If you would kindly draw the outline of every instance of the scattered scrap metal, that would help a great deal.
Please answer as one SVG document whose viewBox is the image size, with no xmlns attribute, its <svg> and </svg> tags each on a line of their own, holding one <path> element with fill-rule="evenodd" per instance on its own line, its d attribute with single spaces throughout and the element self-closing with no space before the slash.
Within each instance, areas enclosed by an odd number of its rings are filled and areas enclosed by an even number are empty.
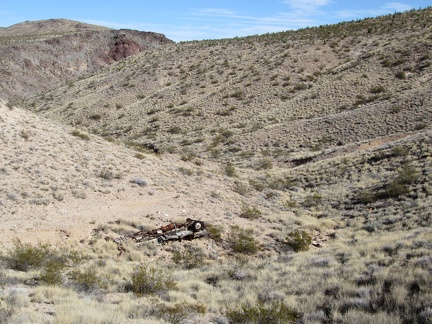
<svg viewBox="0 0 432 324">
<path fill-rule="evenodd" d="M 152 230 L 146 231 L 142 230 L 135 233 L 114 239 L 118 246 L 119 252 L 126 251 L 122 244 L 124 242 L 131 238 L 135 243 L 148 242 L 156 242 L 162 244 L 164 244 L 170 241 L 186 239 L 192 239 L 208 235 L 205 223 L 202 221 L 187 218 L 185 223 L 169 223 L 169 224 Z"/>
</svg>

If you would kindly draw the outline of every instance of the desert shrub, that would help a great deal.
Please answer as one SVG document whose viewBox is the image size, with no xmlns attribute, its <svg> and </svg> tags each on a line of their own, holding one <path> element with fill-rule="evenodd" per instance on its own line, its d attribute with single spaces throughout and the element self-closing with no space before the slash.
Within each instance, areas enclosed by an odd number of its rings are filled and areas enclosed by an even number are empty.
<svg viewBox="0 0 432 324">
<path fill-rule="evenodd" d="M 267 181 L 270 189 L 279 190 L 286 190 L 292 188 L 295 184 L 295 180 L 287 178 L 281 177 L 279 178 L 275 177 L 270 179 Z"/>
<path fill-rule="evenodd" d="M 230 162 L 231 163 L 227 163 L 227 165 L 225 167 L 225 174 L 230 177 L 234 177 L 236 176 L 236 172 L 234 164 Z"/>
<path fill-rule="evenodd" d="M 78 269 L 71 272 L 70 275 L 71 277 L 78 286 L 83 290 L 87 291 L 98 288 L 103 288 L 104 286 L 103 282 L 99 277 L 97 272 L 97 268 L 94 266 L 90 266 L 81 270 Z"/>
<path fill-rule="evenodd" d="M 258 161 L 256 166 L 255 169 L 258 170 L 267 170 L 272 168 L 273 167 L 271 159 L 265 158 Z"/>
<path fill-rule="evenodd" d="M 29 269 L 41 267 L 43 264 L 49 257 L 51 253 L 49 246 L 46 244 L 39 243 L 39 244 L 35 246 L 28 243 L 24 243 L 17 239 L 13 240 L 14 247 L 9 250 L 4 257 L 5 262 L 9 268 L 20 271 L 28 271 Z"/>
<path fill-rule="evenodd" d="M 30 138 L 31 134 L 29 131 L 25 130 L 21 130 L 19 133 L 20 137 L 21 137 L 27 141 Z"/>
<path fill-rule="evenodd" d="M 375 86 L 370 89 L 369 92 L 373 94 L 377 94 L 385 92 L 385 88 L 381 85 L 377 86 Z"/>
<path fill-rule="evenodd" d="M 303 202 L 303 206 L 306 207 L 311 207 L 319 205 L 322 201 L 322 196 L 316 193 L 315 193 L 312 195 L 307 196 Z"/>
<path fill-rule="evenodd" d="M 125 290 L 134 292 L 135 294 L 139 296 L 157 293 L 172 289 L 176 289 L 176 282 L 172 279 L 170 275 L 165 273 L 162 269 L 160 269 L 153 267 L 149 267 L 142 265 L 137 267 L 131 277 L 131 281 L 125 286 Z"/>
<path fill-rule="evenodd" d="M 205 314 L 206 310 L 205 306 L 201 304 L 177 303 L 173 305 L 158 304 L 153 312 L 154 312 L 157 317 L 165 320 L 170 323 L 182 323 L 186 321 L 186 318 L 192 314 Z"/>
<path fill-rule="evenodd" d="M 406 75 L 404 71 L 400 71 L 396 73 L 395 72 L 395 76 L 396 78 L 401 80 L 406 79 Z"/>
<path fill-rule="evenodd" d="M 408 163 L 405 163 L 402 167 L 402 168 L 398 170 L 398 174 L 395 180 L 397 182 L 403 184 L 410 184 L 418 180 L 419 176 L 417 171 L 416 171 L 415 167 Z"/>
<path fill-rule="evenodd" d="M 255 207 L 250 206 L 246 205 L 243 205 L 241 210 L 240 217 L 253 220 L 253 219 L 257 219 L 261 217 L 262 216 L 262 212 L 258 209 Z"/>
<path fill-rule="evenodd" d="M 40 275 L 39 279 L 43 282 L 48 285 L 57 286 L 61 285 L 63 282 L 62 275 L 62 271 L 65 267 L 65 263 L 63 259 L 56 257 L 58 258 L 53 258 L 47 262 L 45 266 Z"/>
<path fill-rule="evenodd" d="M 405 184 L 401 183 L 396 180 L 394 180 L 389 183 L 379 195 L 379 197 L 384 199 L 387 198 L 398 198 L 401 196 L 406 195 L 409 193 L 409 189 Z"/>
<path fill-rule="evenodd" d="M 394 146 L 391 151 L 394 156 L 399 156 L 403 157 L 408 155 L 409 151 L 407 147 L 403 146 Z"/>
<path fill-rule="evenodd" d="M 85 191 L 78 189 L 73 189 L 72 191 L 72 195 L 76 198 L 85 199 L 87 198 L 87 193 L 86 195 Z"/>
<path fill-rule="evenodd" d="M 228 310 L 226 314 L 227 318 L 233 323 L 245 323 L 249 324 L 252 323 L 256 324 L 285 323 L 294 323 L 300 315 L 298 314 L 283 303 L 275 302 L 267 306 L 263 303 L 259 303 L 256 305 L 244 305 L 238 308 L 234 309 Z"/>
<path fill-rule="evenodd" d="M 83 133 L 78 130 L 73 130 L 71 134 L 74 136 L 81 138 L 83 140 L 88 140 L 91 138 L 88 135 Z"/>
<path fill-rule="evenodd" d="M 113 171 L 106 168 L 105 168 L 98 173 L 98 177 L 99 177 L 106 180 L 119 179 L 121 179 L 121 175 L 118 173 L 114 173 Z"/>
<path fill-rule="evenodd" d="M 300 230 L 298 229 L 288 234 L 285 243 L 289 246 L 296 252 L 305 251 L 309 250 L 310 246 L 312 242 L 312 238 L 310 234 L 304 230 Z"/>
<path fill-rule="evenodd" d="M 194 171 L 191 169 L 183 167 L 179 167 L 178 170 L 178 171 L 184 175 L 191 176 L 194 174 Z"/>
<path fill-rule="evenodd" d="M 143 187 L 147 186 L 147 182 L 144 179 L 136 177 L 137 178 L 132 178 L 130 181 L 130 183 L 136 184 L 141 187 Z"/>
<path fill-rule="evenodd" d="M 202 250 L 196 247 L 189 247 L 181 251 L 182 250 L 172 251 L 172 261 L 176 264 L 180 265 L 185 269 L 192 269 L 200 267 L 204 264 L 204 256 Z"/>
<path fill-rule="evenodd" d="M 260 247 L 259 243 L 253 238 L 254 234 L 252 229 L 243 229 L 236 225 L 231 227 L 230 231 L 228 234 L 227 240 L 229 244 L 233 251 L 237 253 L 248 254 L 254 254 L 259 251 Z"/>
<path fill-rule="evenodd" d="M 209 233 L 210 237 L 215 241 L 220 243 L 221 241 L 222 243 L 222 234 L 223 230 L 222 227 L 218 226 L 210 225 L 212 224 L 207 224 L 206 228 Z"/>
<path fill-rule="evenodd" d="M 365 189 L 365 190 L 360 191 L 356 196 L 356 200 L 361 203 L 363 204 L 367 204 L 375 202 L 378 198 L 376 194 L 374 192 Z"/>
<path fill-rule="evenodd" d="M 4 303 L 3 302 L 0 306 L 0 322 L 3 323 L 11 323 L 11 320 L 18 311 L 17 307 L 15 307 L 12 305 L 4 305 Z"/>
<path fill-rule="evenodd" d="M 250 190 L 250 188 L 245 184 L 239 181 L 236 181 L 234 182 L 233 191 L 239 194 L 244 196 L 248 194 Z"/>
</svg>

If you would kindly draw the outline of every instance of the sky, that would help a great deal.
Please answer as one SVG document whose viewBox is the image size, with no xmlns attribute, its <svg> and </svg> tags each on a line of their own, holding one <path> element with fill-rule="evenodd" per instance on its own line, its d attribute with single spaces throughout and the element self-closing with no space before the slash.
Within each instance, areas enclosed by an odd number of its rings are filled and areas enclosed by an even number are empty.
<svg viewBox="0 0 432 324">
<path fill-rule="evenodd" d="M 100 25 L 116 29 L 132 29 L 162 33 L 171 40 L 177 41 L 229 38 L 277 32 L 373 17 L 432 6 L 432 0 L 420 0 L 416 1 L 402 0 L 397 1 L 387 0 L 219 0 L 107 0 L 100 1 L 84 0 L 57 0 L 53 1 L 31 0 L 22 1 L 4 0 L 0 2 L 0 27 L 7 27 L 14 24 L 30 20 L 39 20 L 55 18 L 62 18 Z"/>
</svg>

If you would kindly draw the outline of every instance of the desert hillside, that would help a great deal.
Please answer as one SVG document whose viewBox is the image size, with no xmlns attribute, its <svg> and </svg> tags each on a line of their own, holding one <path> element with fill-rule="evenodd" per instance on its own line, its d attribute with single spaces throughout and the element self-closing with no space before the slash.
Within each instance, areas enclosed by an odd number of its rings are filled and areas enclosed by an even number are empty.
<svg viewBox="0 0 432 324">
<path fill-rule="evenodd" d="M 0 257 L 0 323 L 368 323 L 431 323 L 432 319 L 432 182 L 431 7 L 387 16 L 287 32 L 221 40 L 174 43 L 155 33 L 111 30 L 64 20 L 25 23 L 0 30 L 3 80 L 0 85 L 0 195 L 1 243 L 4 249 Z M 152 242 L 137 243 L 128 235 L 183 221 L 188 217 L 205 222 L 205 237 L 159 244 Z"/>
<path fill-rule="evenodd" d="M 281 167 L 295 165 L 297 153 L 315 155 L 324 149 L 335 148 L 365 140 L 411 132 L 427 127 L 431 118 L 431 98 L 430 9 L 372 19 L 296 31 L 233 39 L 172 44 L 139 54 L 109 67 L 99 73 L 68 84 L 27 101 L 26 106 L 30 109 L 73 126 L 77 126 L 104 137 L 156 148 L 160 151 L 193 154 L 200 157 L 233 162 L 242 167 L 258 167 L 262 156 L 271 156 L 272 161 Z"/>
<path fill-rule="evenodd" d="M 50 19 L 52 20 L 34 21 L 26 22 L 0 29 L 0 52 L 1 60 L 0 75 L 4 81 L 0 85 L 0 96 L 16 103 L 23 99 L 57 87 L 70 81 L 87 75 L 126 57 L 164 44 L 171 43 L 164 35 L 152 32 L 144 32 L 129 30 L 115 30 L 64 19 Z"/>
</svg>

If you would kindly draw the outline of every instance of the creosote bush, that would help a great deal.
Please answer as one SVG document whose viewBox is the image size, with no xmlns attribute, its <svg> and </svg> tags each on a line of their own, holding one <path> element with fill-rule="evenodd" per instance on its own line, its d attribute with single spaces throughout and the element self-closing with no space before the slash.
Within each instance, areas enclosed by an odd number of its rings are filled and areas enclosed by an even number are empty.
<svg viewBox="0 0 432 324">
<path fill-rule="evenodd" d="M 207 224 L 207 231 L 208 231 L 210 236 L 214 241 L 219 243 L 222 242 L 222 234 L 223 230 L 222 227 L 209 224 Z"/>
<path fill-rule="evenodd" d="M 233 163 L 228 163 L 225 167 L 225 174 L 230 177 L 234 177 L 236 176 L 236 172 L 235 167 Z"/>
<path fill-rule="evenodd" d="M 14 270 L 23 271 L 28 271 L 28 270 L 41 267 L 50 257 L 51 253 L 50 247 L 46 244 L 39 243 L 38 245 L 34 246 L 28 243 L 24 243 L 17 239 L 13 240 L 14 247 L 8 251 L 4 259 L 8 267 Z"/>
<path fill-rule="evenodd" d="M 298 229 L 288 234 L 287 238 L 285 243 L 289 246 L 296 252 L 305 251 L 309 250 L 310 246 L 312 242 L 312 238 L 310 234 L 304 230 L 300 230 Z"/>
<path fill-rule="evenodd" d="M 180 265 L 185 269 L 192 269 L 200 267 L 204 264 L 204 255 L 201 249 L 200 249 L 196 247 L 188 247 L 182 251 L 180 250 L 172 251 L 172 259 L 174 263 Z"/>
<path fill-rule="evenodd" d="M 132 275 L 131 280 L 125 287 L 125 290 L 134 292 L 137 296 L 149 295 L 168 290 L 175 290 L 177 286 L 176 282 L 173 280 L 169 274 L 164 273 L 165 270 L 159 269 L 155 267 L 149 267 L 142 265 L 137 267 Z"/>
<path fill-rule="evenodd" d="M 298 319 L 299 315 L 283 303 L 275 302 L 267 306 L 263 303 L 259 303 L 255 305 L 244 305 L 239 308 L 229 310 L 226 314 L 227 318 L 233 323 L 243 323 L 248 324 L 252 323 L 256 324 L 273 323 L 294 323 Z"/>
<path fill-rule="evenodd" d="M 252 229 L 243 229 L 236 225 L 231 227 L 227 240 L 229 243 L 233 251 L 237 253 L 248 254 L 255 254 L 260 250 L 260 246 L 259 242 L 254 239 L 254 234 Z"/>
<path fill-rule="evenodd" d="M 262 212 L 258 209 L 255 207 L 244 205 L 243 205 L 241 210 L 240 217 L 248 219 L 253 220 L 260 218 L 262 216 Z"/>
<path fill-rule="evenodd" d="M 88 140 L 90 139 L 89 135 L 86 134 L 81 132 L 78 130 L 73 130 L 71 134 L 74 136 L 81 138 L 83 140 L 89 141 Z"/>
<path fill-rule="evenodd" d="M 101 278 L 99 278 L 96 267 L 95 266 L 91 266 L 81 270 L 77 269 L 77 270 L 71 272 L 70 274 L 72 278 L 79 287 L 84 290 L 87 291 L 98 288 L 106 288 Z"/>
<path fill-rule="evenodd" d="M 186 318 L 192 314 L 206 314 L 206 307 L 202 304 L 192 304 L 182 302 L 184 303 L 177 303 L 173 305 L 169 305 L 161 304 L 157 305 L 154 311 L 155 315 L 159 318 L 163 319 L 170 323 L 180 323 L 184 322 Z"/>
</svg>

